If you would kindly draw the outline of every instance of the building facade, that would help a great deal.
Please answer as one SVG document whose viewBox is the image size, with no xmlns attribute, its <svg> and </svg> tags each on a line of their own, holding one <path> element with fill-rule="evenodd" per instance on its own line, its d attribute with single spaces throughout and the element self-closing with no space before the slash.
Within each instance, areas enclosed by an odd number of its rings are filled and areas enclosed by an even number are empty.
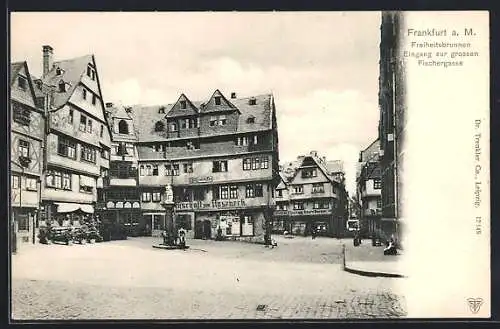
<svg viewBox="0 0 500 329">
<path fill-rule="evenodd" d="M 359 169 L 356 181 L 357 183 L 357 191 L 358 201 L 361 207 L 360 216 L 360 232 L 362 236 L 368 237 L 374 234 L 381 235 L 382 199 L 382 190 L 381 171 L 379 159 L 380 147 L 379 139 L 373 142 L 365 149 L 360 152 L 359 163 Z"/>
<path fill-rule="evenodd" d="M 114 128 L 120 130 L 120 122 L 129 122 L 129 133 L 123 141 L 124 134 L 113 134 L 113 142 L 124 142 L 126 149 L 137 153 L 137 187 L 132 186 L 132 177 L 136 171 L 127 171 L 127 186 L 119 185 L 120 189 L 129 191 L 132 205 L 131 218 L 136 222 L 139 229 L 158 236 L 168 225 L 163 204 L 166 186 L 172 186 L 175 204 L 173 217 L 175 227 L 187 229 L 187 238 L 214 239 L 220 229 L 226 238 L 256 242 L 263 242 L 274 204 L 273 193 L 278 170 L 278 136 L 274 100 L 272 94 L 238 99 L 234 92 L 228 99 L 217 89 L 206 102 L 192 101 L 183 93 L 175 103 L 155 106 L 133 106 L 128 109 L 127 118 L 115 115 L 111 120 Z M 135 159 L 114 159 L 112 150 L 112 164 L 128 162 L 127 166 L 133 169 Z M 133 209 L 139 197 L 140 214 Z M 119 187 L 113 185 L 110 172 L 110 189 L 114 191 Z M 109 201 L 109 193 L 105 193 L 106 209 Z"/>
<path fill-rule="evenodd" d="M 401 241 L 404 223 L 401 213 L 401 205 L 402 182 L 400 173 L 402 172 L 404 153 L 404 134 L 406 123 L 405 114 L 406 110 L 405 103 L 405 91 L 404 70 L 399 42 L 402 38 L 403 16 L 400 12 L 383 12 L 381 26 L 380 57 L 379 96 L 380 119 L 379 124 L 379 135 L 381 154 L 380 160 L 382 185 L 382 209 L 381 228 L 386 236 L 394 235 Z"/>
<path fill-rule="evenodd" d="M 141 210 L 140 199 L 138 188 L 138 157 L 136 146 L 137 140 L 136 130 L 132 118 L 128 112 L 130 108 L 119 105 L 115 105 L 111 103 L 106 103 L 106 118 L 111 131 L 111 149 L 109 155 L 109 168 L 101 168 L 102 183 L 98 182 L 98 186 L 102 186 L 102 190 L 98 189 L 97 198 L 97 211 L 103 223 L 107 224 L 111 227 L 119 227 L 120 225 L 124 227 L 124 231 L 109 231 L 109 236 L 104 238 L 122 238 L 126 235 L 134 236 L 150 234 L 150 227 L 140 227 Z"/>
<path fill-rule="evenodd" d="M 43 46 L 43 76 L 35 81 L 37 98 L 46 110 L 48 115 L 45 131 L 45 167 L 42 188 L 42 219 L 50 219 L 53 225 L 70 225 L 93 216 L 95 204 L 97 199 L 98 181 L 104 168 L 109 168 L 110 133 L 104 114 L 104 107 L 96 64 L 93 54 L 61 61 L 53 61 L 53 49 L 49 46 Z"/>
<path fill-rule="evenodd" d="M 39 219 L 39 207 L 41 196 L 41 178 L 44 162 L 43 158 L 44 148 L 45 114 L 43 108 L 38 107 L 33 81 L 26 62 L 11 63 L 10 90 L 10 123 L 11 129 L 10 142 L 11 148 L 10 152 L 11 184 L 11 202 L 13 231 L 17 237 L 15 242 L 17 247 L 20 243 L 34 242 Z"/>
<path fill-rule="evenodd" d="M 313 151 L 308 155 L 298 157 L 297 162 L 293 162 L 287 167 L 287 173 L 283 173 L 281 183 L 277 186 L 275 194 L 276 207 L 273 218 L 277 223 L 278 228 L 282 227 L 292 234 L 301 235 L 309 235 L 314 228 L 321 235 L 336 237 L 342 237 L 346 235 L 348 214 L 348 196 L 345 187 L 345 181 L 342 163 L 338 161 L 328 161 L 323 157 L 319 157 L 317 152 Z M 282 192 L 286 187 L 287 193 Z"/>
</svg>

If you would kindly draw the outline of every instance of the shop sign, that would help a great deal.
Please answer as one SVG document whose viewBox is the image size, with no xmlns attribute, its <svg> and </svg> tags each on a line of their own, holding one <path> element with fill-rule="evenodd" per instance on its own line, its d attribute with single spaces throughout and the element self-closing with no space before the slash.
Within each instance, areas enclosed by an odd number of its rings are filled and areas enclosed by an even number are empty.
<svg viewBox="0 0 500 329">
<path fill-rule="evenodd" d="M 190 176 L 189 181 L 191 184 L 202 183 L 209 183 L 213 182 L 213 177 L 211 176 L 208 176 L 204 177 L 191 177 Z"/>
<path fill-rule="evenodd" d="M 132 205 L 133 208 L 140 208 L 140 206 L 139 202 L 134 202 Z"/>
<path fill-rule="evenodd" d="M 285 216 L 289 215 L 289 211 L 287 210 L 275 210 L 273 214 L 275 215 L 273 216 Z"/>
<path fill-rule="evenodd" d="M 205 202 L 201 201 L 185 202 L 178 203 L 174 206 L 176 210 L 195 210 L 199 209 L 208 210 L 212 209 L 214 210 L 229 209 L 239 207 L 246 207 L 245 199 L 240 200 L 228 201 L 219 201 Z"/>
<path fill-rule="evenodd" d="M 125 202 L 124 204 L 124 208 L 131 208 L 132 206 L 130 202 Z"/>
<path fill-rule="evenodd" d="M 327 215 L 331 214 L 331 210 L 329 209 L 315 209 L 311 210 L 298 210 L 290 211 L 290 216 L 299 216 L 318 215 Z"/>
<path fill-rule="evenodd" d="M 115 207 L 114 202 L 110 201 L 108 203 L 107 201 L 106 207 L 109 208 L 114 208 Z"/>
</svg>

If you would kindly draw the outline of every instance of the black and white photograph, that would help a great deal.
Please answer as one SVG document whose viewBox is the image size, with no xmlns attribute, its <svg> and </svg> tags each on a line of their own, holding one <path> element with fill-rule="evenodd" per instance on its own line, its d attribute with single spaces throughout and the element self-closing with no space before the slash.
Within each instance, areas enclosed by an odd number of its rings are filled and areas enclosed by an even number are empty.
<svg viewBox="0 0 500 329">
<path fill-rule="evenodd" d="M 421 288 L 411 278 L 423 278 L 415 268 L 435 268 L 460 255 L 443 256 L 440 243 L 455 232 L 468 238 L 486 238 L 489 215 L 467 215 L 466 226 L 476 217 L 473 234 L 434 222 L 435 216 L 461 222 L 455 211 L 442 216 L 448 201 L 431 197 L 439 184 L 423 187 L 421 157 L 426 151 L 419 147 L 438 132 L 431 124 L 422 133 L 423 113 L 429 113 L 425 88 L 441 81 L 431 72 L 460 72 L 483 58 L 464 40 L 432 45 L 439 33 L 420 35 L 430 28 L 416 13 L 368 11 L 364 12 L 12 12 L 10 16 L 10 215 L 9 222 L 11 319 L 16 321 L 65 320 L 283 320 L 402 319 L 415 316 L 486 315 L 490 295 L 455 296 L 460 278 L 440 298 L 454 301 L 430 312 L 416 302 L 418 291 L 437 291 L 438 281 Z M 489 207 L 489 181 L 481 180 L 473 193 Z M 486 111 L 471 121 L 469 128 L 487 129 Z M 485 177 L 490 155 L 482 145 L 482 170 L 474 178 Z M 458 29 L 464 38 L 472 38 L 473 23 Z M 431 24 L 455 22 L 434 14 Z M 488 20 L 473 19 L 474 24 L 488 27 Z M 418 252 L 436 255 L 424 262 Z M 435 58 L 445 49 L 451 58 Z M 473 146 L 462 152 L 473 159 Z M 451 38 L 452 25 L 441 30 Z M 489 141 L 476 137 L 477 147 Z M 422 198 L 421 189 L 426 189 L 430 199 Z M 422 97 L 414 97 L 417 83 Z M 447 195 L 457 203 L 463 197 Z M 466 142 L 474 141 L 472 130 Z M 472 180 L 474 168 L 467 171 Z"/>
</svg>

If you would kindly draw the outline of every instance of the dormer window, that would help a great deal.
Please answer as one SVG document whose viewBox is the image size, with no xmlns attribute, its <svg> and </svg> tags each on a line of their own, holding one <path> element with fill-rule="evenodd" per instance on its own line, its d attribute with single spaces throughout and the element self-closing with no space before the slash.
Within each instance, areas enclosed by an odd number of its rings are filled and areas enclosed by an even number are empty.
<svg viewBox="0 0 500 329">
<path fill-rule="evenodd" d="M 183 101 L 180 101 L 180 105 L 181 109 L 186 109 L 187 107 L 187 102 L 185 100 L 181 100 Z"/>
<path fill-rule="evenodd" d="M 96 77 L 96 73 L 93 67 L 89 64 L 87 67 L 87 75 L 90 79 L 95 80 Z"/>
<path fill-rule="evenodd" d="M 125 120 L 120 120 L 119 124 L 118 125 L 118 129 L 120 134 L 127 134 L 129 133 L 128 124 Z"/>
<path fill-rule="evenodd" d="M 64 81 L 60 81 L 58 86 L 59 88 L 59 92 L 66 92 L 66 83 Z"/>
<path fill-rule="evenodd" d="M 174 132 L 177 131 L 177 124 L 174 122 L 173 121 L 170 125 L 170 131 Z"/>
<path fill-rule="evenodd" d="M 249 99 L 249 105 L 256 105 L 256 99 L 253 97 Z"/>
<path fill-rule="evenodd" d="M 163 122 L 159 121 L 157 123 L 156 121 L 155 127 L 155 131 L 158 132 L 162 131 L 164 130 L 164 126 Z"/>
<path fill-rule="evenodd" d="M 27 79 L 21 76 L 19 76 L 18 79 L 18 83 L 19 87 L 23 90 L 26 90 L 27 88 Z"/>
<path fill-rule="evenodd" d="M 62 75 L 63 71 L 59 68 L 57 68 L 56 71 L 56 75 L 59 75 L 57 76 Z"/>
<path fill-rule="evenodd" d="M 215 105 L 221 105 L 221 98 L 220 96 L 216 96 L 215 99 Z"/>
<path fill-rule="evenodd" d="M 248 124 L 252 124 L 255 123 L 255 117 L 251 116 L 249 117 L 248 117 L 246 121 Z"/>
<path fill-rule="evenodd" d="M 165 107 L 163 106 L 162 105 L 159 109 L 158 113 L 161 114 L 165 114 Z"/>
</svg>

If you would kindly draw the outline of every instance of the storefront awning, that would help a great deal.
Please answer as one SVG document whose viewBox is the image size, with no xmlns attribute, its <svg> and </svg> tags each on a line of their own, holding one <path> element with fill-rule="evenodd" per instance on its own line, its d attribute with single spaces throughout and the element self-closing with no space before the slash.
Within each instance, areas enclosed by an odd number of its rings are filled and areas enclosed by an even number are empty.
<svg viewBox="0 0 500 329">
<path fill-rule="evenodd" d="M 84 212 L 89 213 L 94 213 L 94 209 L 92 205 L 83 204 L 71 203 L 56 203 L 57 207 L 58 205 L 57 212 L 60 213 L 68 213 L 73 212 L 80 209 Z"/>
</svg>

